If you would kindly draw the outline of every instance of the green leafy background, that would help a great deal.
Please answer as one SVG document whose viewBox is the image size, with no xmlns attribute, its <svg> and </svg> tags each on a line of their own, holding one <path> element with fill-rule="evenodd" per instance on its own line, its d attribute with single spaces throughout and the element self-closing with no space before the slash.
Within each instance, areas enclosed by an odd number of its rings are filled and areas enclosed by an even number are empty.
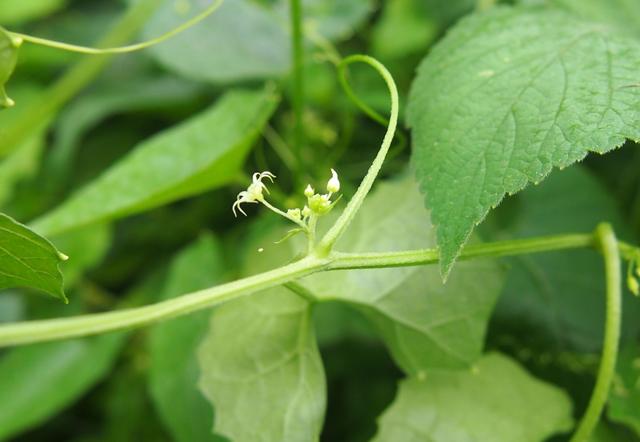
<svg viewBox="0 0 640 442">
<path fill-rule="evenodd" d="M 210 0 L 68 1 L 3 0 L 0 11 L 0 91 L 7 89 L 17 105 L 0 113 L 0 323 L 73 316 L 158 302 L 273 268 L 297 258 L 307 247 L 301 235 L 276 244 L 290 230 L 259 206 L 247 205 L 248 218 L 234 218 L 230 206 L 256 170 L 277 174 L 268 200 L 284 209 L 302 206 L 306 183 L 323 192 L 330 167 L 340 172 L 342 200 L 318 228 L 325 231 L 353 194 L 381 143 L 385 128 L 367 119 L 342 93 L 327 51 L 372 54 L 384 62 L 398 82 L 403 123 L 376 185 L 337 249 L 361 253 L 439 247 L 443 265 L 330 272 L 316 275 L 219 306 L 138 330 L 0 350 L 0 440 L 31 441 L 413 441 L 565 441 L 586 407 L 597 369 L 604 318 L 604 282 L 600 255 L 588 249 L 453 264 L 464 244 L 567 233 L 590 233 L 600 221 L 611 222 L 620 238 L 635 244 L 640 233 L 640 151 L 633 141 L 639 138 L 640 9 L 632 0 L 417 1 L 304 0 L 304 142 L 295 143 L 289 3 L 283 0 L 226 0 L 220 10 L 192 29 L 143 52 L 96 61 L 26 43 L 17 52 L 3 29 L 81 44 L 96 45 L 132 7 L 144 11 L 120 27 L 120 43 L 157 37 L 211 5 Z M 628 442 L 640 440 L 638 384 L 640 302 L 625 291 L 621 353 L 609 402 L 591 441 Z M 389 106 L 386 85 L 365 67 L 351 66 L 347 77 L 360 98 L 385 116 Z M 85 79 L 87 84 L 75 91 L 68 86 Z"/>
</svg>

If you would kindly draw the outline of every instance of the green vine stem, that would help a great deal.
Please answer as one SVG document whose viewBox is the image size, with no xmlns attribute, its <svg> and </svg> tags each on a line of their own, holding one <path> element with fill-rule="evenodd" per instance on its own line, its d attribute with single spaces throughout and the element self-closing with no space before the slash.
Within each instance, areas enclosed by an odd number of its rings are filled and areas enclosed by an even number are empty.
<svg viewBox="0 0 640 442">
<path fill-rule="evenodd" d="M 92 335 L 113 331 L 128 329 L 187 314 L 262 290 L 289 282 L 315 272 L 325 267 L 328 261 L 315 258 L 303 258 L 303 259 L 267 272 L 182 296 L 153 304 L 111 312 L 83 315 L 72 318 L 28 321 L 0 327 L 0 347 Z"/>
<path fill-rule="evenodd" d="M 144 49 L 161 43 L 192 27 L 203 20 L 217 10 L 222 4 L 224 0 L 215 0 L 211 5 L 199 14 L 175 28 L 155 38 L 142 42 L 126 46 L 106 48 L 95 48 L 65 43 L 9 31 L 9 34 L 26 42 L 57 49 L 73 52 L 95 55 L 120 54 L 132 52 Z"/>
<path fill-rule="evenodd" d="M 604 259 L 606 280 L 606 314 L 603 350 L 595 386 L 586 411 L 581 420 L 570 442 L 584 442 L 588 441 L 599 420 L 609 395 L 609 391 L 614 377 L 618 351 L 621 322 L 622 272 L 619 246 L 614 231 L 609 224 L 603 223 L 597 227 L 595 236 Z"/>
<path fill-rule="evenodd" d="M 69 70 L 46 91 L 18 118 L 4 132 L 0 142 L 0 158 L 7 155 L 54 113 L 88 84 L 101 72 L 110 59 L 111 55 L 102 55 L 102 56 L 86 58 L 78 63 Z M 125 42 L 140 29 L 160 4 L 160 0 L 143 0 L 136 3 L 100 42 L 98 46 L 116 46 Z"/>
<path fill-rule="evenodd" d="M 357 95 L 351 86 L 348 80 L 348 69 L 349 61 L 340 59 L 336 64 L 336 68 L 338 73 L 338 77 L 339 83 L 347 96 L 358 108 L 370 118 L 383 126 L 387 126 L 389 124 L 389 120 L 367 104 L 361 99 Z M 399 129 L 395 134 L 398 140 L 398 144 L 397 148 L 391 150 L 388 154 L 388 159 L 394 158 L 407 147 L 408 143 L 405 134 Z M 330 61 L 334 59 L 335 55 L 330 57 Z"/>
<path fill-rule="evenodd" d="M 297 159 L 298 167 L 302 165 L 301 153 L 305 140 L 303 116 L 304 112 L 304 60 L 302 20 L 302 11 L 301 0 L 290 0 L 290 13 L 292 56 L 292 82 L 293 86 L 292 97 L 292 102 L 294 114 L 294 153 Z"/>
<path fill-rule="evenodd" d="M 346 230 L 364 201 L 374 182 L 380 170 L 392 143 L 397 126 L 399 111 L 399 100 L 398 91 L 392 76 L 385 66 L 372 57 L 365 55 L 353 55 L 343 59 L 342 63 L 346 65 L 353 63 L 360 62 L 367 64 L 376 70 L 383 78 L 389 90 L 391 102 L 391 108 L 390 117 L 386 132 L 380 149 L 355 194 L 337 220 L 322 239 L 316 250 L 319 256 L 327 256 L 331 251 L 335 243 Z"/>
<path fill-rule="evenodd" d="M 360 110 L 373 120 L 384 126 L 389 125 L 389 120 L 368 105 L 361 99 L 356 94 L 350 84 L 347 77 L 348 73 L 348 67 L 351 62 L 347 59 L 341 59 L 336 64 L 339 83 L 347 96 Z"/>
<path fill-rule="evenodd" d="M 28 321 L 0 326 L 0 347 L 86 336 L 143 326 L 207 308 L 272 287 L 289 283 L 308 275 L 321 271 L 425 265 L 438 263 L 438 249 L 419 250 L 387 253 L 332 253 L 327 259 L 311 255 L 292 263 L 264 273 L 150 305 L 110 312 L 85 315 L 69 318 Z M 579 248 L 593 248 L 599 246 L 594 234 L 572 234 L 469 245 L 463 250 L 460 259 L 492 258 Z M 638 252 L 631 246 L 621 242 L 615 246 L 631 255 Z M 294 288 L 301 286 L 293 283 Z"/>
<path fill-rule="evenodd" d="M 355 61 L 353 60 L 344 59 L 332 43 L 320 34 L 313 28 L 307 29 L 307 35 L 312 42 L 322 51 L 327 60 L 335 66 L 339 83 L 348 98 L 366 115 L 374 121 L 385 127 L 389 125 L 389 120 L 384 116 L 371 107 L 358 97 L 348 81 L 348 66 Z M 402 131 L 396 131 L 395 135 L 398 139 L 398 144 L 397 148 L 389 151 L 387 158 L 394 158 L 407 147 L 408 143 L 406 136 Z"/>
</svg>

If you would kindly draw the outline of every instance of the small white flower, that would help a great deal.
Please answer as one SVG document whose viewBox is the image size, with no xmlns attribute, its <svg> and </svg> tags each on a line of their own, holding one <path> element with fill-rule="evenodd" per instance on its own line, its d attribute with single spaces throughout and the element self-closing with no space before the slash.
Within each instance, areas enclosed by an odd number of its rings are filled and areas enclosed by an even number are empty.
<svg viewBox="0 0 640 442">
<path fill-rule="evenodd" d="M 312 197 L 314 195 L 315 191 L 311 186 L 312 185 L 308 184 L 304 191 L 304 195 L 308 198 Z"/>
<path fill-rule="evenodd" d="M 292 218 L 296 220 L 300 220 L 301 218 L 301 212 L 299 208 L 294 208 L 296 209 L 290 209 L 287 211 L 287 215 Z"/>
<path fill-rule="evenodd" d="M 328 182 L 327 185 L 327 190 L 330 194 L 338 192 L 340 189 L 340 183 L 339 181 L 337 172 L 333 169 L 331 169 L 332 176 Z"/>
<path fill-rule="evenodd" d="M 275 175 L 268 171 L 260 173 L 253 173 L 252 182 L 249 186 L 246 191 L 241 191 L 238 195 L 236 200 L 232 207 L 232 210 L 235 216 L 237 216 L 236 209 L 246 216 L 246 213 L 241 209 L 241 204 L 246 203 L 258 203 L 264 199 L 263 194 L 263 190 L 268 194 L 269 192 L 266 186 L 262 181 L 263 179 L 268 178 L 272 183 Z"/>
</svg>

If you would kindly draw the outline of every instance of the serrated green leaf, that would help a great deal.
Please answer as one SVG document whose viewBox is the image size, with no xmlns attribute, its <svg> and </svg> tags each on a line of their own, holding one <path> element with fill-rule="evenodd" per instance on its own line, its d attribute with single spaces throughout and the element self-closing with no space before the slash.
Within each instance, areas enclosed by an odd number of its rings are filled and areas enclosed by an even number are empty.
<svg viewBox="0 0 640 442">
<path fill-rule="evenodd" d="M 167 68 L 187 77 L 219 83 L 280 76 L 287 73 L 290 66 L 290 37 L 288 13 L 289 1 L 281 0 L 268 4 L 247 0 L 227 1 L 212 15 L 197 26 L 150 50 L 151 54 Z M 305 26 L 313 28 L 327 38 L 333 39 L 348 36 L 354 27 L 365 19 L 372 9 L 370 0 L 304 0 L 303 6 Z M 176 2 L 167 0 L 144 28 L 145 37 L 156 36 L 182 23 L 188 18 L 210 5 L 210 1 Z M 211 42 L 210 46 L 201 42 Z"/>
<path fill-rule="evenodd" d="M 150 352 L 151 360 L 149 384 L 153 399 L 161 417 L 177 442 L 206 441 L 219 441 L 222 439 L 212 434 L 213 409 L 197 387 L 200 371 L 196 355 L 196 351 L 208 329 L 210 312 L 204 311 L 154 326 L 150 335 Z M 169 270 L 167 283 L 162 295 L 162 299 L 168 299 L 190 292 L 206 288 L 221 283 L 224 266 L 220 246 L 211 235 L 203 235 L 198 241 L 189 247 L 176 258 Z"/>
<path fill-rule="evenodd" d="M 612 421 L 627 425 L 634 430 L 637 435 L 640 436 L 640 350 L 637 345 L 625 347 L 621 350 L 617 362 L 616 375 L 613 386 L 610 392 L 608 407 L 608 416 Z"/>
<path fill-rule="evenodd" d="M 18 54 L 18 49 L 21 44 L 20 40 L 15 38 L 10 35 L 0 26 L 0 108 L 5 107 L 10 107 L 14 105 L 14 101 L 9 98 L 6 93 L 5 88 L 6 83 L 9 81 L 16 65 Z"/>
<path fill-rule="evenodd" d="M 28 346 L 15 349 L 0 359 L 0 426 L 0 440 L 4 440 L 25 430 L 43 421 L 74 401 L 91 386 L 109 372 L 123 343 L 123 334 L 111 334 L 96 338 L 82 339 Z"/>
<path fill-rule="evenodd" d="M 14 287 L 34 288 L 45 292 L 55 297 L 67 302 L 63 286 L 63 277 L 58 265 L 64 260 L 64 256 L 47 240 L 5 214 L 0 214 L 0 289 Z"/>
<path fill-rule="evenodd" d="M 572 423 L 570 398 L 561 390 L 534 378 L 508 357 L 495 353 L 484 356 L 472 370 L 463 372 L 433 372 L 420 379 L 412 378 L 402 381 L 395 401 L 379 420 L 379 432 L 374 442 L 424 442 L 460 442 L 481 441 L 504 442 L 539 442 L 554 434 L 570 430 Z"/>
<path fill-rule="evenodd" d="M 282 441 L 317 441 L 322 427 L 326 401 L 325 377 L 311 322 L 311 309 L 309 303 L 281 286 L 252 296 L 226 303 L 214 311 L 209 331 L 198 352 L 201 372 L 200 387 L 207 398 L 214 404 L 216 411 L 214 428 L 216 432 L 228 437 L 235 442 Z M 250 247 L 246 267 L 252 273 L 263 271 L 287 258 L 287 249 L 281 246 L 268 246 L 263 253 L 255 253 L 255 247 Z M 278 232 L 272 232 L 265 245 L 280 237 Z"/>
<path fill-rule="evenodd" d="M 509 260 L 509 270 L 504 290 L 497 305 L 494 317 L 496 324 L 509 329 L 512 336 L 518 336 L 527 341 L 534 339 L 544 342 L 545 349 L 557 351 L 577 350 L 598 352 L 602 344 L 605 313 L 605 282 L 602 258 L 588 249 L 515 257 Z M 628 237 L 628 231 L 614 199 L 589 171 L 579 165 L 561 172 L 554 172 L 540 186 L 530 188 L 510 199 L 492 215 L 485 226 L 485 236 L 500 240 L 551 235 L 561 232 L 591 232 L 603 219 L 612 223 L 619 237 Z M 636 319 L 640 314 L 640 303 L 630 295 L 623 298 L 623 318 L 622 339 L 634 339 L 640 331 L 640 325 Z M 500 224 L 500 227 L 491 228 L 491 224 Z"/>
<path fill-rule="evenodd" d="M 590 152 L 604 153 L 619 146 L 628 138 L 636 140 L 640 138 L 640 91 L 637 74 L 640 63 L 640 48 L 635 40 L 610 33 L 601 25 L 585 22 L 568 13 L 549 8 L 497 7 L 487 12 L 461 20 L 423 62 L 413 86 L 409 106 L 409 123 L 413 129 L 414 163 L 437 229 L 442 273 L 445 277 L 473 229 L 505 195 L 518 192 L 529 183 L 542 181 L 554 167 L 562 168 L 582 159 Z"/>
<path fill-rule="evenodd" d="M 253 142 L 277 105 L 278 98 L 270 87 L 260 91 L 238 90 L 229 92 L 207 110 L 183 123 L 142 142 L 137 148 L 96 180 L 90 183 L 57 208 L 34 222 L 34 229 L 52 235 L 97 222 L 110 220 L 146 210 L 223 185 L 235 176 Z"/>
<path fill-rule="evenodd" d="M 436 267 L 419 267 L 344 271 L 331 274 L 317 274 L 304 279 L 300 282 L 321 300 L 337 300 L 351 304 L 366 315 L 378 329 L 395 359 L 405 372 L 412 374 L 435 368 L 460 368 L 469 366 L 480 356 L 488 320 L 502 284 L 502 274 L 495 262 L 477 261 L 463 264 L 447 284 L 443 285 Z M 392 251 L 433 247 L 435 243 L 433 231 L 429 227 L 429 216 L 413 179 L 404 178 L 398 181 L 382 184 L 367 198 L 350 229 L 337 245 L 339 250 L 353 252 Z"/>
</svg>

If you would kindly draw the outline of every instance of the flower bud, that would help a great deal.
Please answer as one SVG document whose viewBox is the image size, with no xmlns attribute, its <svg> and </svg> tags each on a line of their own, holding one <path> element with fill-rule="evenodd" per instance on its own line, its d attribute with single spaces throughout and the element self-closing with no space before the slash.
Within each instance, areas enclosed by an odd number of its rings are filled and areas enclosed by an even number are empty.
<svg viewBox="0 0 640 442">
<path fill-rule="evenodd" d="M 337 172 L 333 169 L 331 169 L 332 176 L 328 182 L 327 185 L 327 191 L 330 193 L 335 193 L 339 191 L 340 189 L 340 183 L 339 181 Z"/>
<path fill-rule="evenodd" d="M 315 194 L 315 190 L 312 188 L 310 184 L 308 184 L 304 191 L 304 195 L 308 198 L 310 198 Z"/>
<path fill-rule="evenodd" d="M 305 205 L 301 212 L 303 217 L 306 218 L 310 216 L 311 214 L 312 213 L 310 208 L 306 205 Z"/>
<path fill-rule="evenodd" d="M 329 199 L 329 195 L 321 195 L 317 194 L 312 196 L 309 200 L 309 206 L 311 211 L 319 215 L 323 215 L 329 211 L 331 207 L 331 203 Z"/>
</svg>

